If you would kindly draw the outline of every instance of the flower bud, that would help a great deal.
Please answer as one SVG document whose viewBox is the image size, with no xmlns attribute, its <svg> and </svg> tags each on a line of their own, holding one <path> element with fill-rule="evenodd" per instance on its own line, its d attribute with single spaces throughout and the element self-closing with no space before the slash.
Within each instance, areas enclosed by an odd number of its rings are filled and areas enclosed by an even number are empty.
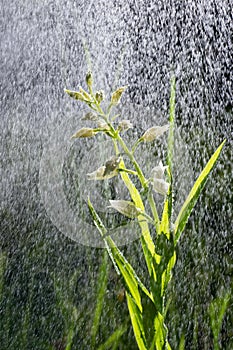
<svg viewBox="0 0 233 350">
<path fill-rule="evenodd" d="M 114 92 L 113 93 L 111 99 L 111 104 L 113 105 L 117 105 L 119 103 L 123 92 L 126 90 L 127 86 L 124 86 L 119 88 Z"/>
<path fill-rule="evenodd" d="M 133 128 L 133 127 L 132 123 L 128 120 L 121 120 L 123 121 L 119 122 L 118 126 L 118 130 L 121 131 L 126 131 L 131 128 Z"/>
<path fill-rule="evenodd" d="M 86 102 L 87 101 L 86 99 L 81 92 L 72 91 L 70 90 L 64 89 L 65 92 L 71 97 L 77 100 L 84 101 Z"/>
<path fill-rule="evenodd" d="M 86 100 L 90 102 L 91 100 L 92 102 L 92 98 L 84 89 L 83 90 L 81 86 L 79 89 L 81 94 L 83 95 Z"/>
<path fill-rule="evenodd" d="M 96 114 L 92 112 L 89 112 L 85 114 L 81 119 L 82 120 L 84 120 L 95 121 L 99 119 L 97 115 Z"/>
<path fill-rule="evenodd" d="M 89 173 L 87 175 L 88 180 L 104 180 L 109 179 L 113 177 L 118 175 L 118 171 L 116 169 L 111 172 L 111 173 L 104 175 L 106 167 L 105 166 L 101 166 L 101 167 L 94 171 L 95 172 Z"/>
<path fill-rule="evenodd" d="M 145 132 L 141 138 L 141 140 L 142 140 L 146 142 L 150 142 L 154 140 L 160 136 L 169 129 L 169 124 L 167 124 L 163 126 L 155 126 L 150 128 Z"/>
<path fill-rule="evenodd" d="M 82 128 L 76 132 L 71 138 L 71 139 L 76 138 L 82 138 L 91 137 L 95 135 L 95 133 L 94 129 L 90 128 Z"/>
<path fill-rule="evenodd" d="M 97 124 L 98 129 L 102 129 L 103 131 L 106 130 L 106 131 L 110 130 L 110 129 L 109 125 L 105 122 L 101 120 L 99 120 Z"/>
<path fill-rule="evenodd" d="M 117 155 L 119 156 L 114 156 L 110 159 L 106 161 L 105 166 L 105 170 L 103 175 L 105 176 L 111 173 L 116 170 L 117 170 L 121 160 L 121 156 Z"/>
<path fill-rule="evenodd" d="M 142 212 L 143 211 L 139 208 L 137 208 L 133 202 L 122 200 L 110 200 L 110 207 L 113 208 L 119 212 L 127 217 L 132 218 L 132 219 L 138 217 Z"/>
<path fill-rule="evenodd" d="M 89 89 L 89 91 L 91 91 L 93 82 L 92 72 L 90 71 L 88 71 L 86 75 L 86 83 Z"/>
<path fill-rule="evenodd" d="M 102 102 L 103 101 L 105 96 L 104 95 L 104 91 L 102 90 L 98 91 L 97 91 L 95 95 L 96 100 L 98 104 Z"/>
</svg>

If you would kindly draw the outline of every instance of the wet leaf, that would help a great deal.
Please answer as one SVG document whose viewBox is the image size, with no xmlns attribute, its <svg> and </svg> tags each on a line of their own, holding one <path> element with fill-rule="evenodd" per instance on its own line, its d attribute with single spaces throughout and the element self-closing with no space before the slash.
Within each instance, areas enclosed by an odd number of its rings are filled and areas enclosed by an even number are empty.
<svg viewBox="0 0 233 350">
<path fill-rule="evenodd" d="M 199 176 L 190 192 L 179 213 L 175 223 L 175 239 L 176 243 L 177 243 L 185 227 L 191 213 L 206 183 L 209 174 L 216 162 L 225 143 L 225 139 L 212 156 L 204 168 Z"/>
</svg>

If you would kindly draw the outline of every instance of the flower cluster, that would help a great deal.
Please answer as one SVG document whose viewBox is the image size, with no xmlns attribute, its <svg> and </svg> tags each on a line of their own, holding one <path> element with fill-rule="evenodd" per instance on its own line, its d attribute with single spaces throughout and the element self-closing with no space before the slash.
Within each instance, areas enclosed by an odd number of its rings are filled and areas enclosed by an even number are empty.
<svg viewBox="0 0 233 350">
<path fill-rule="evenodd" d="M 169 123 L 162 126 L 153 126 L 146 130 L 140 138 L 136 141 L 131 150 L 127 147 L 122 138 L 121 134 L 134 127 L 130 120 L 126 119 L 119 120 L 116 128 L 112 122 L 120 115 L 115 115 L 111 116 L 112 109 L 118 105 L 127 86 L 120 87 L 112 93 L 108 108 L 106 114 L 100 105 L 105 98 L 105 94 L 103 90 L 93 91 L 93 80 L 91 72 L 88 72 L 86 76 L 87 92 L 81 86 L 78 91 L 64 90 L 71 97 L 82 102 L 86 103 L 91 110 L 84 115 L 81 120 L 95 123 L 95 127 L 84 127 L 80 129 L 71 137 L 72 139 L 81 138 L 88 138 L 93 137 L 100 132 L 112 138 L 115 145 L 119 145 L 123 150 L 124 153 L 117 151 L 117 155 L 113 156 L 109 159 L 97 169 L 87 174 L 88 180 L 108 180 L 122 172 L 137 175 L 144 189 L 152 185 L 153 190 L 161 195 L 166 196 L 169 189 L 169 184 L 165 179 L 164 173 L 168 167 L 163 165 L 161 161 L 151 172 L 152 178 L 146 180 L 134 156 L 134 152 L 137 146 L 142 142 L 151 142 L 155 140 L 165 133 L 169 128 Z M 133 219 L 143 212 L 131 202 L 122 200 L 115 201 L 110 202 L 112 208 Z M 126 169 L 123 161 L 122 154 L 126 155 L 130 160 L 136 171 L 130 169 Z"/>
</svg>

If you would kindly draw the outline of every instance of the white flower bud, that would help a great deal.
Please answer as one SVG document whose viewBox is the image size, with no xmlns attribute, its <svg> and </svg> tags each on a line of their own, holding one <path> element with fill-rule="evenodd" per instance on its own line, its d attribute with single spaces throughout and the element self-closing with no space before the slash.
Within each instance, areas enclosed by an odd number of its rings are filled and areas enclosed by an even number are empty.
<svg viewBox="0 0 233 350">
<path fill-rule="evenodd" d="M 101 91 L 97 91 L 95 95 L 96 100 L 98 104 L 102 102 L 103 101 L 105 97 L 104 92 L 103 90 L 99 90 Z"/>
<path fill-rule="evenodd" d="M 96 114 L 92 112 L 89 112 L 85 114 L 86 115 L 82 117 L 81 120 L 84 120 L 95 121 L 99 119 L 97 115 Z"/>
<path fill-rule="evenodd" d="M 141 214 L 142 212 L 143 211 L 139 208 L 137 208 L 133 202 L 122 200 L 110 200 L 111 207 L 127 217 L 131 218 L 135 218 Z"/>
<path fill-rule="evenodd" d="M 104 180 L 109 179 L 113 177 L 118 175 L 118 173 L 117 169 L 113 170 L 112 172 L 105 175 L 104 175 L 106 167 L 104 166 L 102 166 L 95 171 L 91 173 L 88 173 L 87 176 L 88 180 Z"/>
<path fill-rule="evenodd" d="M 106 161 L 105 166 L 105 170 L 103 175 L 105 176 L 110 174 L 117 169 L 118 169 L 119 163 L 120 165 L 121 157 L 119 156 L 113 156 L 112 158 Z"/>
<path fill-rule="evenodd" d="M 73 139 L 74 138 L 82 138 L 91 137 L 95 135 L 95 133 L 94 129 L 90 128 L 82 128 L 76 132 L 71 138 Z"/>
<path fill-rule="evenodd" d="M 86 100 L 90 102 L 91 100 L 92 102 L 92 98 L 84 89 L 83 90 L 81 86 L 79 89 L 81 94 L 83 95 Z"/>
<path fill-rule="evenodd" d="M 132 123 L 128 120 L 123 120 L 119 122 L 118 126 L 118 130 L 121 131 L 126 131 L 131 128 L 133 128 L 133 127 Z"/>
<path fill-rule="evenodd" d="M 98 121 L 97 125 L 98 129 L 106 130 L 110 130 L 110 129 L 109 125 L 105 122 L 100 120 L 101 121 Z"/>
<path fill-rule="evenodd" d="M 90 70 L 88 73 L 87 71 L 86 78 L 86 83 L 89 89 L 92 89 L 93 80 L 92 76 L 92 72 Z"/>
<path fill-rule="evenodd" d="M 167 124 L 163 126 L 155 126 L 150 128 L 145 132 L 141 138 L 141 140 L 142 140 L 146 142 L 150 142 L 154 140 L 160 136 L 169 129 L 169 124 Z"/>
<path fill-rule="evenodd" d="M 117 105 L 119 103 L 123 92 L 126 90 L 127 86 L 124 86 L 119 88 L 114 92 L 113 93 L 111 99 L 111 104 L 113 105 Z"/>
</svg>

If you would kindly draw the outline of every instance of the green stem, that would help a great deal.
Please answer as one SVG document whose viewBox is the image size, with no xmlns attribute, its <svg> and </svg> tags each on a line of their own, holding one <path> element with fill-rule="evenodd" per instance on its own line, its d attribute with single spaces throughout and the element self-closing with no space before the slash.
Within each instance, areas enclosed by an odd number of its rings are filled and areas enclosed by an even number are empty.
<svg viewBox="0 0 233 350">
<path fill-rule="evenodd" d="M 122 168 L 117 169 L 120 171 L 123 171 L 132 175 L 137 175 L 137 172 L 134 171 L 129 169 L 123 168 L 125 169 Z"/>
<path fill-rule="evenodd" d="M 156 230 L 157 234 L 159 234 L 160 221 L 159 218 L 157 210 L 151 190 L 149 190 L 148 195 L 148 199 L 151 209 L 154 219 Z"/>
<path fill-rule="evenodd" d="M 147 220 L 149 222 L 154 225 L 155 224 L 153 219 L 147 214 L 145 212 L 140 214 L 145 217 Z"/>
<path fill-rule="evenodd" d="M 126 154 L 127 154 L 134 166 L 136 171 L 137 171 L 138 177 L 143 187 L 143 188 L 147 188 L 147 182 L 144 176 L 140 167 L 135 158 L 128 148 L 123 140 L 119 134 L 117 136 L 117 140 Z"/>
<path fill-rule="evenodd" d="M 133 155 L 137 147 L 142 141 L 142 140 L 140 137 L 134 144 L 132 147 L 132 153 Z"/>
</svg>

